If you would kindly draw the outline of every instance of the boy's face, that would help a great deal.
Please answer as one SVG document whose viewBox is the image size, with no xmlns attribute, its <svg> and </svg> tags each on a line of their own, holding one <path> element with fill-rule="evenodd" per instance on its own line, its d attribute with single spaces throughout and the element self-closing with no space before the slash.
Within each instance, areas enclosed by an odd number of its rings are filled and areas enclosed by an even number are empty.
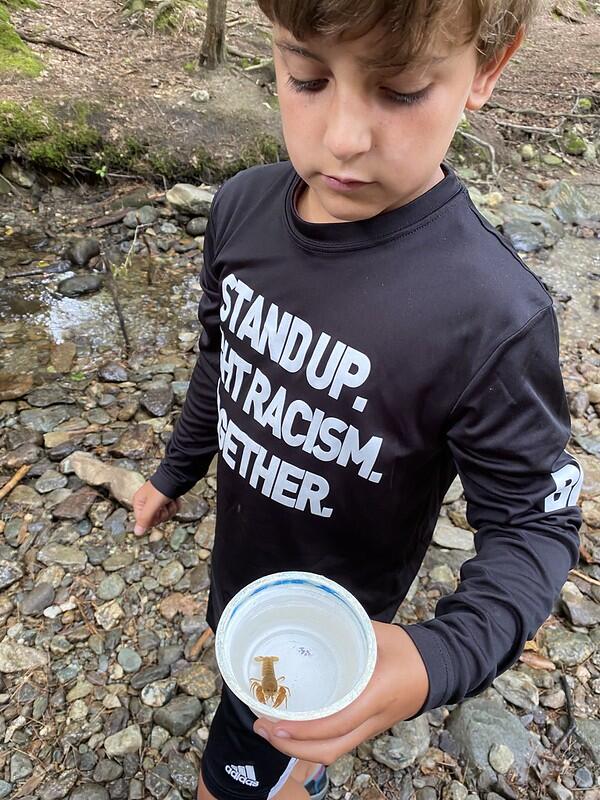
<svg viewBox="0 0 600 800">
<path fill-rule="evenodd" d="M 336 222 L 366 219 L 405 204 L 434 186 L 443 176 L 440 168 L 464 108 L 480 108 L 488 98 L 499 75 L 520 40 L 492 65 L 479 66 L 475 44 L 453 48 L 447 45 L 438 48 L 428 62 L 391 76 L 375 72 L 361 62 L 373 54 L 378 36 L 375 31 L 351 41 L 320 37 L 298 42 L 288 30 L 274 24 L 274 59 L 284 136 L 291 162 L 308 187 L 297 200 L 299 212 L 304 219 L 314 222 Z"/>
</svg>

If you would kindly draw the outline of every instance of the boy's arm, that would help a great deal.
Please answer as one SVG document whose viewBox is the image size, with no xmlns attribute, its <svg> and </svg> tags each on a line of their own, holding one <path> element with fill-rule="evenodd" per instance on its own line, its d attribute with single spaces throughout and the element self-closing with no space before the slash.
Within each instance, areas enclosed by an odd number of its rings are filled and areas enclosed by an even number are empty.
<svg viewBox="0 0 600 800">
<path fill-rule="evenodd" d="M 476 557 L 463 564 L 458 591 L 439 600 L 433 621 L 403 626 L 419 650 L 429 676 L 429 693 L 421 711 L 452 703 L 480 692 L 516 661 L 526 643 L 546 619 L 570 569 L 578 562 L 580 516 L 576 504 L 583 476 L 577 462 L 563 450 L 569 438 L 569 418 L 559 366 L 557 325 L 552 307 L 547 307 L 530 320 L 518 333 L 502 344 L 479 370 L 454 406 L 447 436 L 466 493 L 468 522 L 477 530 L 475 537 Z"/>
<path fill-rule="evenodd" d="M 215 196 L 205 234 L 204 245 L 204 265 L 201 276 L 203 293 L 199 303 L 198 316 L 203 329 L 199 342 L 199 355 L 193 371 L 183 407 L 165 451 L 165 455 L 156 472 L 149 479 L 153 486 L 169 498 L 176 498 L 188 491 L 205 475 L 217 449 L 217 385 L 219 377 L 220 344 L 221 340 L 219 311 L 220 303 L 220 293 L 219 282 L 213 270 L 215 250 L 214 220 Z"/>
</svg>

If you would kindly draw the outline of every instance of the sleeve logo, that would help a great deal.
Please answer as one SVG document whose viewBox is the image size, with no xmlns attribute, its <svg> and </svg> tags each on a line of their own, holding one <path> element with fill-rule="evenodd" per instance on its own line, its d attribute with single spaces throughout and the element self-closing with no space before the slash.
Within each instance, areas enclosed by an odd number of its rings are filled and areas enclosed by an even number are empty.
<svg viewBox="0 0 600 800">
<path fill-rule="evenodd" d="M 564 466 L 555 472 L 551 473 L 551 477 L 555 485 L 555 489 L 545 498 L 544 507 L 545 512 L 550 512 L 576 505 L 581 489 L 583 481 L 583 473 L 577 462 L 572 462 Z"/>
</svg>

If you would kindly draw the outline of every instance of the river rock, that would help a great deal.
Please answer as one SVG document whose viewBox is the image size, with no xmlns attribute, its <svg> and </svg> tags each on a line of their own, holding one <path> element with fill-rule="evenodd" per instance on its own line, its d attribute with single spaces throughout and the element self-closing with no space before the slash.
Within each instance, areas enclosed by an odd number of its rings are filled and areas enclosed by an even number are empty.
<svg viewBox="0 0 600 800">
<path fill-rule="evenodd" d="M 141 459 L 147 457 L 154 443 L 154 431 L 150 425 L 139 424 L 128 427 L 123 433 L 118 440 L 110 449 L 111 454 L 122 457 L 134 459 Z"/>
<path fill-rule="evenodd" d="M 206 229 L 208 221 L 206 217 L 195 217 L 188 222 L 186 226 L 186 231 L 191 237 L 201 236 L 205 234 Z"/>
<path fill-rule="evenodd" d="M 529 222 L 521 220 L 509 220 L 503 224 L 503 231 L 504 235 L 510 242 L 516 251 L 528 253 L 537 251 L 545 247 L 545 236 L 543 231 L 537 226 Z"/>
<path fill-rule="evenodd" d="M 572 581 L 567 581 L 564 585 L 560 595 L 563 606 L 566 611 L 569 618 L 573 625 L 583 627 L 592 627 L 600 623 L 600 604 L 585 597 L 577 586 Z"/>
<path fill-rule="evenodd" d="M 131 509 L 133 495 L 146 481 L 140 473 L 106 463 L 83 451 L 76 451 L 61 462 L 61 470 L 66 473 L 73 472 L 83 481 L 93 486 L 106 486 L 114 498 L 119 502 Z"/>
<path fill-rule="evenodd" d="M 157 710 L 154 714 L 154 723 L 167 730 L 174 736 L 183 736 L 199 718 L 202 712 L 202 705 L 196 697 L 192 697 L 185 695 L 179 695 L 174 698 L 165 706 Z"/>
<path fill-rule="evenodd" d="M 139 208 L 133 209 L 127 213 L 123 220 L 123 223 L 127 228 L 134 229 L 140 225 L 145 226 L 152 225 L 159 217 L 159 211 L 150 205 L 144 205 Z"/>
<path fill-rule="evenodd" d="M 77 781 L 78 777 L 78 771 L 74 769 L 67 769 L 50 778 L 43 783 L 37 792 L 40 800 L 61 800 L 66 797 Z"/>
<path fill-rule="evenodd" d="M 96 292 L 103 286 L 103 279 L 101 275 L 93 273 L 91 274 L 80 275 L 64 279 L 58 284 L 57 289 L 63 296 L 73 298 Z"/>
<path fill-rule="evenodd" d="M 10 781 L 14 783 L 18 781 L 23 780 L 31 774 L 33 770 L 33 764 L 27 755 L 17 752 L 12 755 L 10 761 Z"/>
<path fill-rule="evenodd" d="M 474 548 L 474 543 L 473 534 L 469 531 L 454 526 L 444 521 L 438 521 L 433 534 L 433 542 L 437 545 L 448 549 L 471 550 Z"/>
<path fill-rule="evenodd" d="M 31 428 L 42 433 L 48 433 L 71 417 L 73 413 L 72 409 L 68 405 L 54 405 L 47 408 L 37 409 L 26 409 L 19 414 L 20 423 L 26 427 Z"/>
<path fill-rule="evenodd" d="M 55 519 L 71 520 L 78 521 L 85 518 L 90 508 L 98 496 L 98 493 L 89 487 L 82 487 L 68 496 L 67 498 L 52 508 L 52 514 Z"/>
<path fill-rule="evenodd" d="M 0 673 L 12 673 L 26 670 L 42 668 L 47 666 L 47 659 L 45 654 L 37 649 L 16 643 L 5 638 L 0 644 Z"/>
<path fill-rule="evenodd" d="M 159 708 L 165 705 L 174 696 L 177 686 L 175 679 L 169 678 L 165 679 L 146 684 L 141 692 L 141 700 L 146 705 L 155 708 Z"/>
<path fill-rule="evenodd" d="M 98 241 L 94 238 L 80 238 L 71 242 L 66 253 L 67 258 L 73 263 L 79 266 L 86 266 L 92 258 L 100 254 L 100 246 Z"/>
<path fill-rule="evenodd" d="M 68 480 L 66 476 L 54 470 L 45 470 L 35 483 L 35 488 L 37 492 L 44 494 L 54 491 L 56 489 L 64 488 L 67 484 Z"/>
<path fill-rule="evenodd" d="M 69 341 L 65 341 L 59 343 L 53 342 L 51 346 L 50 361 L 51 365 L 57 373 L 66 373 L 70 372 L 77 350 L 76 343 Z"/>
<path fill-rule="evenodd" d="M 105 630 L 112 630 L 123 617 L 125 613 L 120 605 L 116 600 L 112 600 L 99 607 L 95 612 L 95 618 L 99 625 Z"/>
<path fill-rule="evenodd" d="M 600 720 L 596 719 L 578 719 L 576 730 L 578 737 L 590 753 L 595 764 L 600 764 Z"/>
<path fill-rule="evenodd" d="M 5 589 L 22 578 L 23 576 L 23 571 L 19 565 L 10 561 L 0 560 L 0 591 Z"/>
<path fill-rule="evenodd" d="M 176 677 L 177 685 L 188 695 L 202 699 L 207 699 L 215 695 L 217 691 L 215 674 L 209 667 L 202 663 L 195 663 L 188 668 L 178 673 Z"/>
<path fill-rule="evenodd" d="M 110 795 L 106 788 L 97 783 L 83 783 L 75 788 L 69 796 L 69 800 L 110 800 Z"/>
<path fill-rule="evenodd" d="M 190 184 L 180 183 L 172 187 L 166 194 L 166 198 L 168 203 L 178 210 L 188 214 L 207 217 L 210 211 L 213 199 L 213 194 L 206 190 Z"/>
<path fill-rule="evenodd" d="M 55 564 L 60 566 L 72 572 L 81 572 L 85 568 L 88 558 L 85 552 L 74 546 L 55 544 L 49 544 L 38 551 L 37 560 L 46 565 Z"/>
<path fill-rule="evenodd" d="M 580 189 L 571 185 L 565 180 L 560 180 L 543 194 L 541 200 L 542 204 L 550 208 L 561 222 L 568 224 L 580 224 L 590 221 L 600 221 L 600 208 L 593 208 L 590 202 Z"/>
<path fill-rule="evenodd" d="M 186 790 L 191 793 L 196 793 L 198 781 L 198 771 L 190 761 L 183 755 L 172 750 L 169 755 L 168 766 L 171 777 L 173 781 L 179 789 Z"/>
<path fill-rule="evenodd" d="M 22 374 L 14 375 L 6 373 L 0 373 L 0 401 L 14 400 L 25 396 L 30 390 L 33 384 L 33 375 L 29 374 Z"/>
<path fill-rule="evenodd" d="M 37 616 L 43 613 L 44 610 L 53 603 L 55 595 L 54 587 L 46 583 L 39 583 L 29 592 L 25 594 L 20 604 L 20 610 L 23 615 L 28 616 Z"/>
<path fill-rule="evenodd" d="M 505 774 L 511 767 L 514 761 L 514 755 L 510 749 L 505 744 L 496 744 L 496 743 L 491 746 L 488 756 L 488 760 L 493 769 L 498 773 Z"/>
<path fill-rule="evenodd" d="M 108 757 L 123 756 L 129 753 L 136 753 L 141 749 L 143 742 L 141 732 L 139 725 L 135 724 L 128 727 L 106 738 L 104 742 L 104 747 Z"/>
<path fill-rule="evenodd" d="M 493 682 L 494 687 L 507 701 L 520 708 L 530 711 L 537 707 L 539 703 L 539 693 L 537 688 L 532 679 L 524 673 L 516 671 L 509 670 L 496 678 Z"/>
<path fill-rule="evenodd" d="M 118 383 L 128 381 L 129 377 L 127 371 L 123 365 L 118 362 L 110 361 L 101 366 L 98 371 L 98 376 L 101 381 Z"/>
<path fill-rule="evenodd" d="M 120 574 L 115 573 L 106 577 L 101 581 L 96 590 L 96 596 L 100 599 L 106 601 L 112 600 L 120 596 L 124 590 L 126 585 L 124 580 Z"/>
<path fill-rule="evenodd" d="M 352 775 L 354 766 L 354 755 L 347 753 L 338 758 L 335 762 L 327 767 L 327 773 L 332 785 L 336 787 L 342 786 L 349 780 Z"/>
<path fill-rule="evenodd" d="M 547 628 L 544 632 L 544 644 L 549 658 L 559 666 L 575 666 L 587 660 L 594 651 L 594 645 L 589 636 L 583 633 L 567 631 L 563 628 Z"/>
<path fill-rule="evenodd" d="M 422 715 L 413 720 L 399 722 L 392 727 L 392 736 L 386 735 L 377 738 L 373 745 L 373 758 L 393 770 L 399 770 L 411 765 L 426 752 L 429 746 L 430 736 L 429 726 L 426 716 Z"/>
<path fill-rule="evenodd" d="M 141 405 L 152 415 L 158 417 L 163 417 L 169 412 L 173 405 L 174 399 L 173 391 L 170 385 L 162 384 L 157 384 L 142 394 L 140 401 Z"/>
<path fill-rule="evenodd" d="M 75 402 L 71 394 L 58 384 L 40 387 L 30 392 L 27 396 L 27 402 L 31 405 L 35 407 L 45 408 L 53 405 L 66 404 L 74 404 Z"/>
<path fill-rule="evenodd" d="M 516 716 L 506 711 L 497 703 L 484 698 L 476 698 L 463 701 L 449 716 L 447 728 L 460 747 L 463 756 L 469 765 L 475 765 L 485 772 L 486 766 L 490 780 L 495 780 L 494 774 L 489 767 L 488 756 L 492 745 L 503 744 L 515 755 L 514 769 L 521 782 L 526 782 L 529 765 L 535 762 L 543 749 L 537 737 L 527 731 Z"/>
</svg>

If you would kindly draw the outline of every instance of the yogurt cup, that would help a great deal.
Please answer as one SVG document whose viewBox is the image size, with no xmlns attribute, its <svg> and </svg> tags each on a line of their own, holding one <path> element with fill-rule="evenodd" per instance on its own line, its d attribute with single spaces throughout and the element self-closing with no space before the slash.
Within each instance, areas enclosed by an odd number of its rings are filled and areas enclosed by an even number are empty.
<svg viewBox="0 0 600 800">
<path fill-rule="evenodd" d="M 257 715 L 275 720 L 312 720 L 328 716 L 339 711 L 354 701 L 366 687 L 375 668 L 377 649 L 373 626 L 365 610 L 353 595 L 334 581 L 314 573 L 293 571 L 276 573 L 256 580 L 237 593 L 226 606 L 216 630 L 215 649 L 218 665 L 224 680 L 233 693 Z M 264 679 L 271 663 L 276 683 L 270 686 Z"/>
</svg>

